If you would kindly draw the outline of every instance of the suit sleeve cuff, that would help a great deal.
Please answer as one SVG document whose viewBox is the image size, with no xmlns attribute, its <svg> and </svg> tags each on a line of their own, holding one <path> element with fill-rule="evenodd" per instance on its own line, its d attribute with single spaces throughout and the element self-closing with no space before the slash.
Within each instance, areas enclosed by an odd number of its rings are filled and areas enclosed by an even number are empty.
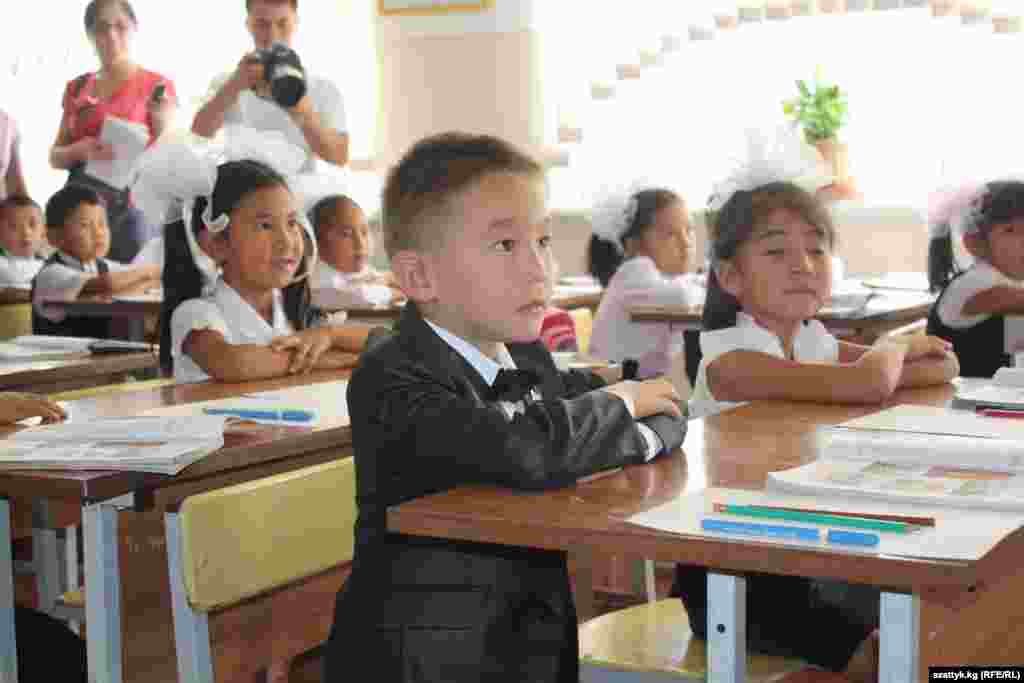
<svg viewBox="0 0 1024 683">
<path fill-rule="evenodd" d="M 637 423 L 637 427 L 644 439 L 646 446 L 645 462 L 648 462 L 658 455 L 664 449 L 664 445 L 661 439 L 655 431 L 645 424 L 641 423 Z"/>
</svg>

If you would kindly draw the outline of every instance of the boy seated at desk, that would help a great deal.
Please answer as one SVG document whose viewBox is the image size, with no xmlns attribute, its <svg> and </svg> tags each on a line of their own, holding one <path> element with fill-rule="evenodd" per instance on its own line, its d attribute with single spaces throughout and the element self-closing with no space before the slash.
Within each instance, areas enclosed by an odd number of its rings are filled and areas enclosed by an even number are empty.
<svg viewBox="0 0 1024 683">
<path fill-rule="evenodd" d="M 37 255 L 43 244 L 44 231 L 42 215 L 39 205 L 29 197 L 15 195 L 6 198 L 0 204 L 0 288 L 16 287 L 27 288 L 44 263 Z"/>
<path fill-rule="evenodd" d="M 69 183 L 53 195 L 47 203 L 45 213 L 47 237 L 56 250 L 32 281 L 33 334 L 109 338 L 110 317 L 68 316 L 44 303 L 51 300 L 72 301 L 83 295 L 114 295 L 140 292 L 160 284 L 160 268 L 154 265 L 132 267 L 104 258 L 110 248 L 110 235 L 105 207 L 101 198 L 94 189 Z"/>
<path fill-rule="evenodd" d="M 387 531 L 387 507 L 463 485 L 486 484 L 536 491 L 571 485 L 580 477 L 629 464 L 640 464 L 681 445 L 685 429 L 671 384 L 663 380 L 606 384 L 594 374 L 577 371 L 559 372 L 539 337 L 546 306 L 551 230 L 542 166 L 507 143 L 492 137 L 448 132 L 417 143 L 390 174 L 384 192 L 384 241 L 396 278 L 409 298 L 394 331 L 372 338 L 348 387 L 359 505 L 353 572 L 339 595 L 326 660 L 325 682 L 340 683 L 359 670 L 373 671 L 378 682 L 461 683 L 495 680 L 566 683 L 579 681 L 576 619 L 565 553 L 401 535 Z"/>
<path fill-rule="evenodd" d="M 320 258 L 317 266 L 313 285 L 315 302 L 328 309 L 346 309 L 352 307 L 381 306 L 393 303 L 404 298 L 391 273 L 377 271 L 369 262 L 374 246 L 373 236 L 364 211 L 355 201 L 345 195 L 333 194 L 319 200 L 308 214 L 314 230 Z"/>
</svg>

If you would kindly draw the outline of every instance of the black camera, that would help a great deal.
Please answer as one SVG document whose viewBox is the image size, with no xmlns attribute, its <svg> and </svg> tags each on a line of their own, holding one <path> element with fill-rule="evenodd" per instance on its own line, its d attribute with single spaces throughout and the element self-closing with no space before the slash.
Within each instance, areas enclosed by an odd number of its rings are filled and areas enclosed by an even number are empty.
<svg viewBox="0 0 1024 683">
<path fill-rule="evenodd" d="M 291 108 L 300 101 L 307 91 L 305 72 L 298 54 L 289 47 L 281 43 L 275 43 L 269 48 L 256 50 L 255 57 L 264 67 L 264 78 L 270 87 L 272 99 L 284 108 Z"/>
</svg>

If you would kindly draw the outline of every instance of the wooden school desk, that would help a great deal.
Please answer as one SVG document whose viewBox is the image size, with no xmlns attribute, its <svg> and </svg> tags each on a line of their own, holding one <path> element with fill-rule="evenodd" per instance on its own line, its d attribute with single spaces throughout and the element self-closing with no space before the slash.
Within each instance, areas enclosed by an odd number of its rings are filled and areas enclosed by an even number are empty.
<svg viewBox="0 0 1024 683">
<path fill-rule="evenodd" d="M 82 506 L 84 541 L 88 657 L 91 681 L 122 683 L 121 587 L 118 560 L 117 508 L 127 505 L 138 511 L 174 509 L 186 496 L 325 462 L 351 453 L 351 432 L 347 420 L 323 421 L 313 430 L 271 427 L 248 427 L 225 432 L 225 446 L 174 476 L 118 472 L 23 471 L 0 470 L 0 539 L 9 537 L 10 500 L 65 500 Z M 202 383 L 179 385 L 68 402 L 73 421 L 87 421 L 95 417 L 133 415 L 162 407 L 235 397 L 243 394 L 348 379 L 350 370 L 313 373 L 305 376 L 239 384 Z M 3 542 L 0 546 L 0 682 L 15 681 L 11 544 Z M 9 434 L 12 428 L 4 428 L 0 434 Z"/>
<path fill-rule="evenodd" d="M 732 608 L 733 624 L 744 615 L 729 595 L 738 582 L 729 573 L 755 571 L 836 579 L 878 585 L 885 590 L 882 606 L 882 682 L 910 683 L 927 674 L 927 665 L 1019 663 L 1024 647 L 1024 605 L 1020 599 L 1024 585 L 1024 529 L 1009 536 L 978 562 L 938 561 L 892 556 L 845 554 L 828 546 L 813 550 L 766 546 L 731 538 L 713 539 L 680 536 L 628 524 L 625 520 L 633 514 L 710 486 L 763 489 L 768 472 L 805 463 L 819 456 L 815 429 L 879 410 L 880 406 L 836 406 L 758 401 L 721 414 L 690 422 L 684 447 L 671 456 L 564 489 L 535 494 L 483 486 L 465 487 L 392 507 L 387 514 L 390 530 L 408 534 L 571 551 L 584 558 L 595 552 L 615 552 L 662 561 L 700 564 L 713 569 L 716 583 L 708 602 Z M 709 652 L 710 681 L 743 681 L 744 669 L 734 640 L 718 660 Z M 937 388 L 899 392 L 890 403 L 945 404 L 953 397 L 952 385 Z"/>
<path fill-rule="evenodd" d="M 84 296 L 71 301 L 47 301 L 46 305 L 63 312 L 69 316 L 112 318 L 112 336 L 135 341 L 145 341 L 147 327 L 159 331 L 157 327 L 162 303 L 161 296 L 143 294 L 134 296 Z"/>
<path fill-rule="evenodd" d="M 31 299 L 30 290 L 26 288 L 10 287 L 0 288 L 0 305 L 19 304 L 30 303 Z"/>
<path fill-rule="evenodd" d="M 859 340 L 872 341 L 888 331 L 927 316 L 933 299 L 930 294 L 917 292 L 903 292 L 880 290 L 878 294 L 868 299 L 864 306 L 852 309 L 826 308 L 817 316 L 834 335 L 841 337 L 855 337 Z M 678 325 L 685 330 L 701 330 L 702 306 L 634 306 L 629 309 L 631 321 L 667 323 Z"/>
<path fill-rule="evenodd" d="M 155 370 L 159 365 L 157 352 L 144 352 L 71 356 L 65 359 L 22 361 L 0 360 L 0 391 L 27 391 L 44 394 L 123 381 L 126 374 L 134 371 Z"/>
</svg>

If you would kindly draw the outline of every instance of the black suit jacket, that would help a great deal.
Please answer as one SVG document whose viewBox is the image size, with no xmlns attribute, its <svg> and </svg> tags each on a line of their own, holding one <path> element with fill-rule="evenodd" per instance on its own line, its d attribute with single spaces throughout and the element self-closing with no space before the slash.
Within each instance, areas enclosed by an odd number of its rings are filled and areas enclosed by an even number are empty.
<svg viewBox="0 0 1024 683">
<path fill-rule="evenodd" d="M 392 335 L 372 340 L 349 384 L 348 403 L 352 421 L 357 477 L 358 519 L 353 573 L 339 596 L 326 661 L 326 681 L 339 682 L 355 671 L 370 671 L 380 683 L 445 682 L 496 680 L 577 683 L 578 677 L 576 622 L 564 552 L 397 535 L 386 529 L 385 513 L 388 506 L 467 484 L 490 484 L 535 491 L 568 485 L 582 476 L 646 459 L 646 444 L 622 401 L 609 393 L 592 390 L 604 384 L 595 374 L 558 371 L 543 344 L 509 344 L 508 349 L 518 367 L 540 373 L 542 398 L 509 421 L 496 405 L 485 400 L 487 385 L 479 374 L 425 323 L 414 303 L 409 303 Z M 669 417 L 650 422 L 670 452 L 681 445 L 686 423 Z"/>
</svg>

